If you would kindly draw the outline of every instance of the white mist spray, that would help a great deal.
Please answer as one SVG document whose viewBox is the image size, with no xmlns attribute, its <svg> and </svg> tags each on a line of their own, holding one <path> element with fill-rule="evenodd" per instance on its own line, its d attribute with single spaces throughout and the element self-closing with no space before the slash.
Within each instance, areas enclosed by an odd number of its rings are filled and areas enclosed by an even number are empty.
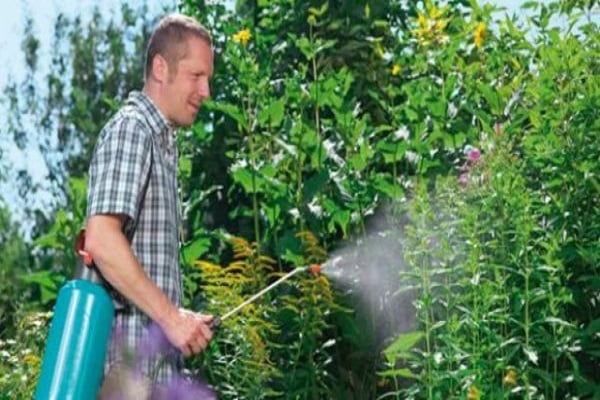
<svg viewBox="0 0 600 400">
<path fill-rule="evenodd" d="M 364 329 L 372 329 L 376 344 L 380 349 L 386 340 L 398 333 L 409 331 L 414 328 L 414 311 L 411 294 L 406 292 L 398 295 L 398 291 L 402 286 L 402 273 L 405 269 L 402 244 L 403 239 L 402 228 L 389 226 L 391 218 L 382 213 L 369 220 L 368 234 L 352 240 L 350 244 L 332 252 L 330 259 L 324 265 L 322 271 L 331 281 L 333 285 L 347 295 L 355 305 L 356 312 L 362 314 L 362 318 L 368 326 Z"/>
</svg>

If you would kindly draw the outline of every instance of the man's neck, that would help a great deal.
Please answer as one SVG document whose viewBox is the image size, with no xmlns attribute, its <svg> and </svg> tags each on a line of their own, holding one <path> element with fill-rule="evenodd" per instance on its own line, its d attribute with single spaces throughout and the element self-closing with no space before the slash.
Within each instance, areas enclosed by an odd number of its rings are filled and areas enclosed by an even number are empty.
<svg viewBox="0 0 600 400">
<path fill-rule="evenodd" d="M 151 101 L 156 107 L 160 113 L 162 117 L 166 120 L 170 127 L 174 127 L 172 121 L 170 121 L 165 112 L 166 108 L 164 104 L 161 100 L 162 97 L 158 95 L 158 88 L 154 87 L 150 84 L 146 83 L 143 88 L 142 91 Z"/>
</svg>

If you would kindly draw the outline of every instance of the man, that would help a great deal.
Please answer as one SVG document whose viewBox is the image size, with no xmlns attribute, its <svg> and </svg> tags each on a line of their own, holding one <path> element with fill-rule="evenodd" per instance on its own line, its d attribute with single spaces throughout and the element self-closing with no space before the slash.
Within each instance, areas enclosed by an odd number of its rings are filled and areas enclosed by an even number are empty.
<svg viewBox="0 0 600 400">
<path fill-rule="evenodd" d="M 150 324 L 158 325 L 170 343 L 186 356 L 203 351 L 213 336 L 208 325 L 212 318 L 181 309 L 182 289 L 178 244 L 181 220 L 178 209 L 177 154 L 174 137 L 176 128 L 192 125 L 201 104 L 209 95 L 209 80 L 213 72 L 213 55 L 210 35 L 196 20 L 174 13 L 159 22 L 148 43 L 145 65 L 145 82 L 142 92 L 132 92 L 124 105 L 106 125 L 100 134 L 90 166 L 85 250 L 91 255 L 103 276 L 113 289 L 117 306 L 107 364 L 109 370 L 122 370 L 122 363 L 128 359 L 122 348 L 135 352 L 142 342 Z M 146 360 L 138 369 L 155 384 L 167 383 L 181 367 L 181 356 L 177 355 L 158 360 Z"/>
</svg>

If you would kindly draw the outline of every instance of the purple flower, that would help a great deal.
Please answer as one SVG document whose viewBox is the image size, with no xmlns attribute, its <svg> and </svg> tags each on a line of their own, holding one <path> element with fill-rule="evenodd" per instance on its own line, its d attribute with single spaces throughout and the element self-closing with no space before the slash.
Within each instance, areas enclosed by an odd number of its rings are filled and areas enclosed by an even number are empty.
<svg viewBox="0 0 600 400">
<path fill-rule="evenodd" d="M 213 400 L 217 399 L 215 392 L 208 387 L 188 377 L 178 376 L 166 384 L 155 388 L 152 395 L 152 400 Z"/>
<path fill-rule="evenodd" d="M 174 348 L 171 344 L 162 330 L 156 323 L 151 323 L 145 333 L 143 338 L 137 350 L 137 356 L 138 360 L 142 360 L 156 357 L 166 355 L 174 349 Z"/>
<path fill-rule="evenodd" d="M 461 186 L 466 187 L 468 184 L 469 179 L 469 175 L 468 173 L 464 173 L 459 176 L 458 181 Z"/>
</svg>

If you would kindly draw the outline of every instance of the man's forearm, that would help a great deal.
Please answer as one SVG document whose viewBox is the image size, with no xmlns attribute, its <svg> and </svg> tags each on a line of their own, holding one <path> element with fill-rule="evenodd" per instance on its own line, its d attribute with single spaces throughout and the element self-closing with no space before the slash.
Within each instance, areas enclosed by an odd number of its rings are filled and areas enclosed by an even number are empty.
<svg viewBox="0 0 600 400">
<path fill-rule="evenodd" d="M 123 219 L 117 216 L 101 215 L 91 217 L 86 228 L 85 250 L 90 253 L 104 278 L 119 292 L 153 320 L 164 328 L 179 310 L 169 300 L 162 290 L 150 279 L 135 256 L 128 242 L 121 231 Z"/>
<path fill-rule="evenodd" d="M 88 221 L 86 231 L 85 250 L 89 252 L 106 280 L 118 291 L 160 326 L 163 330 L 170 342 L 186 356 L 200 352 L 207 346 L 213 334 L 208 325 L 212 318 L 180 309 L 172 303 L 157 285 L 147 275 L 137 259 L 121 230 L 125 217 L 112 215 L 100 215 L 91 217 Z"/>
</svg>

